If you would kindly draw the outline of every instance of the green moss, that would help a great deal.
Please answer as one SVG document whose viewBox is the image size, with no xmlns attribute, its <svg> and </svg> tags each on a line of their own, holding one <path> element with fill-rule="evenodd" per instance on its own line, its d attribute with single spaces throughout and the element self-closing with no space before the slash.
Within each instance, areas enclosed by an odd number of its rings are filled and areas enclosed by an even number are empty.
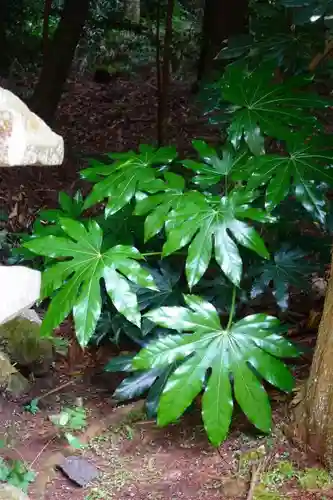
<svg viewBox="0 0 333 500">
<path fill-rule="evenodd" d="M 260 446 L 256 449 L 252 449 L 248 451 L 241 453 L 239 457 L 239 469 L 241 473 L 245 473 L 249 471 L 252 465 L 254 465 L 260 461 L 266 454 L 266 450 L 264 446 Z"/>
<path fill-rule="evenodd" d="M 53 345 L 52 340 L 48 338 L 44 338 L 40 336 L 40 324 L 36 322 L 22 317 L 18 317 L 5 324 L 0 326 L 0 342 L 3 349 L 9 356 L 12 362 L 17 363 L 23 366 L 27 366 L 35 363 L 40 364 L 46 363 L 51 364 L 53 357 Z"/>
<path fill-rule="evenodd" d="M 255 489 L 253 497 L 253 500 L 282 500 L 282 498 L 279 494 L 279 493 L 271 491 L 265 488 L 265 486 L 261 484 L 259 484 Z"/>
<path fill-rule="evenodd" d="M 326 488 L 333 485 L 333 479 L 331 475 L 324 469 L 316 468 L 309 468 L 304 471 L 300 473 L 298 477 L 300 485 L 306 490 L 319 489 Z"/>
<path fill-rule="evenodd" d="M 293 464 L 289 460 L 285 460 L 279 462 L 274 468 L 268 471 L 263 475 L 262 479 L 262 483 L 266 486 L 270 487 L 274 487 L 281 486 L 285 482 L 291 479 L 296 476 L 296 472 L 295 472 Z"/>
</svg>

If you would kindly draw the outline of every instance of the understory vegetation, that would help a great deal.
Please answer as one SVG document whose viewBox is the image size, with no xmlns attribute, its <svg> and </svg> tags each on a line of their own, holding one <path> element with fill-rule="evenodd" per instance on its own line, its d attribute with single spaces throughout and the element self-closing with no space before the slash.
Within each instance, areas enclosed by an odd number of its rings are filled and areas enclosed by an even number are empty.
<svg viewBox="0 0 333 500">
<path fill-rule="evenodd" d="M 291 340 L 288 333 L 294 321 L 289 311 L 295 297 L 311 296 L 316 279 L 323 278 L 330 260 L 333 226 L 332 212 L 333 160 L 329 123 L 333 102 L 330 94 L 332 1 L 313 0 L 251 0 L 246 3 L 246 21 L 241 32 L 226 32 L 216 41 L 216 16 L 219 11 L 215 0 L 179 2 L 143 2 L 128 12 L 128 2 L 91 2 L 91 12 L 75 50 L 72 69 L 76 76 L 102 70 L 109 85 L 123 71 L 134 79 L 136 72 L 148 67 L 155 72 L 158 101 L 155 144 L 148 143 L 143 136 L 138 149 L 120 152 L 106 151 L 78 173 L 84 187 L 72 195 L 60 191 L 58 209 L 41 209 L 27 234 L 20 234 L 21 244 L 11 251 L 11 236 L 3 232 L 0 249 L 10 264 L 20 262 L 42 270 L 41 308 L 46 309 L 39 335 L 49 339 L 66 318 L 71 318 L 78 343 L 83 349 L 109 342 L 119 345 L 129 341 L 132 349 L 110 359 L 104 368 L 111 380 L 118 371 L 125 374 L 112 397 L 119 402 L 145 398 L 147 415 L 163 427 L 178 420 L 199 403 L 208 440 L 217 448 L 227 438 L 234 412 L 240 410 L 260 433 L 272 432 L 271 386 L 291 395 L 295 384 L 293 373 L 297 360 L 308 348 Z M 187 155 L 165 141 L 168 124 L 168 90 L 172 81 L 197 82 L 199 93 L 192 95 L 208 124 L 218 129 L 220 140 L 211 144 L 204 133 L 193 136 Z M 11 79 L 18 59 L 22 68 L 41 64 L 45 25 L 39 14 L 43 2 L 19 1 L 22 26 L 5 38 L 11 63 L 6 65 Z M 62 2 L 50 2 L 46 54 L 51 54 L 52 36 L 61 20 Z M 25 53 L 14 43 L 19 38 L 25 47 Z M 6 31 L 15 12 L 9 10 Z M 206 71 L 195 76 L 198 65 Z M 37 89 L 30 102 L 37 103 Z"/>
</svg>

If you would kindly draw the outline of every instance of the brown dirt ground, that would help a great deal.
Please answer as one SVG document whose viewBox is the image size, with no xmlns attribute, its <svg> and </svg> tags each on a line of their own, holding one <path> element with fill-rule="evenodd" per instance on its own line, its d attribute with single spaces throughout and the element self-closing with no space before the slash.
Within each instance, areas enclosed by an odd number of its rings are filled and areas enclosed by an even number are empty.
<svg viewBox="0 0 333 500">
<path fill-rule="evenodd" d="M 257 459 L 249 460 L 245 458 L 265 448 L 268 459 L 265 470 L 272 471 L 281 460 L 292 462 L 296 470 L 301 471 L 308 467 L 320 467 L 314 457 L 292 446 L 282 434 L 282 410 L 285 403 L 275 403 L 274 418 L 276 427 L 271 437 L 258 436 L 242 417 L 237 414 L 230 435 L 218 451 L 209 445 L 201 424 L 199 412 L 195 412 L 184 417 L 181 422 L 164 429 L 157 428 L 154 422 L 145 419 L 141 402 L 115 409 L 109 396 L 97 388 L 79 380 L 72 385 L 45 398 L 40 412 L 33 416 L 22 409 L 22 401 L 15 402 L 2 396 L 0 400 L 0 414 L 2 434 L 11 445 L 2 455 L 14 458 L 22 457 L 37 473 L 37 479 L 30 489 L 31 500 L 100 500 L 107 499 L 122 500 L 134 498 L 138 500 L 227 500 L 246 499 L 251 477 L 251 468 L 259 463 Z M 83 489 L 76 487 L 54 467 L 60 457 L 73 453 L 58 437 L 49 446 L 45 447 L 54 435 L 54 429 L 46 417 L 58 411 L 61 407 L 73 405 L 78 397 L 82 397 L 89 416 L 89 426 L 82 434 L 82 442 L 87 443 L 81 453 L 87 460 L 96 465 L 100 475 L 94 483 Z M 275 496 L 267 497 L 267 500 L 290 499 L 319 500 L 333 498 L 333 490 L 309 492 L 301 489 L 296 479 L 283 478 L 278 487 L 280 497 Z M 59 385 L 59 377 L 48 380 L 48 387 Z M 42 393 L 42 389 L 35 386 L 29 397 Z M 62 384 L 67 379 L 63 375 Z M 242 456 L 246 462 L 242 466 Z"/>
</svg>

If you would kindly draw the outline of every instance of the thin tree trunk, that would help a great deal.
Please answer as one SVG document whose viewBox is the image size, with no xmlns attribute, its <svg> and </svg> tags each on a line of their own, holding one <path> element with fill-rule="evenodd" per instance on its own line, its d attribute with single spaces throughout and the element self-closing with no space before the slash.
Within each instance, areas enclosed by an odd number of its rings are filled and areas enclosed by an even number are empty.
<svg viewBox="0 0 333 500">
<path fill-rule="evenodd" d="M 7 25 L 9 4 L 9 0 L 0 0 L 0 76 L 7 76 L 8 70 L 10 65 L 10 61 L 8 53 L 8 45 L 7 34 L 6 29 L 7 31 Z"/>
<path fill-rule="evenodd" d="M 305 396 L 302 402 L 295 407 L 294 414 L 294 423 L 293 427 L 294 435 L 313 450 L 330 470 L 333 471 L 333 260 L 332 258 L 331 269 L 331 274 L 326 295 L 323 314 L 319 328 L 317 342 L 309 378 L 305 388 Z"/>
<path fill-rule="evenodd" d="M 162 78 L 161 92 L 158 104 L 159 109 L 158 113 L 159 119 L 159 127 L 160 135 L 158 143 L 159 146 L 163 145 L 164 141 L 164 135 L 168 114 L 168 99 L 170 80 L 170 69 L 172 44 L 173 24 L 173 13 L 175 0 L 168 0 L 165 25 L 164 48 L 163 55 Z"/>
<path fill-rule="evenodd" d="M 248 0 L 235 0 L 231 1 L 215 0 L 206 0 L 205 5 L 202 30 L 201 52 L 198 64 L 198 81 L 209 76 L 214 66 L 214 59 L 218 54 L 222 47 L 223 41 L 234 35 L 246 33 L 248 26 Z"/>
<path fill-rule="evenodd" d="M 49 37 L 49 19 L 51 11 L 52 5 L 52 0 L 44 0 L 44 5 L 43 26 L 43 35 L 42 33 L 43 41 L 43 57 L 44 65 L 47 58 L 48 53 Z"/>
<path fill-rule="evenodd" d="M 160 146 L 163 142 L 163 122 L 161 114 L 161 109 L 160 105 L 162 98 L 162 86 L 161 63 L 161 46 L 160 33 L 161 11 L 161 0 L 157 0 L 156 19 L 156 66 L 157 88 L 157 100 L 158 104 L 157 109 L 157 141 Z"/>
<path fill-rule="evenodd" d="M 49 124 L 51 124 L 61 97 L 62 91 L 70 70 L 76 47 L 80 37 L 83 27 L 88 15 L 90 0 L 65 0 L 61 18 L 54 34 L 53 39 L 49 42 L 48 51 L 48 56 L 44 62 L 40 77 L 30 103 L 31 109 Z"/>
</svg>

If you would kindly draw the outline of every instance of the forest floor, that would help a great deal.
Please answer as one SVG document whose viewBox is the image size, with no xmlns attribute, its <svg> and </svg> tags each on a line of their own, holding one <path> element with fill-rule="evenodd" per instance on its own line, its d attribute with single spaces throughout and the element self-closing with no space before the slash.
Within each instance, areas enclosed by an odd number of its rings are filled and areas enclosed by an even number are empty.
<svg viewBox="0 0 333 500">
<path fill-rule="evenodd" d="M 333 479 L 322 469 L 313 455 L 292 445 L 285 436 L 284 427 L 287 399 L 273 396 L 273 411 L 274 429 L 271 435 L 263 436 L 256 433 L 241 415 L 236 414 L 229 437 L 218 450 L 209 445 L 197 410 L 187 415 L 178 423 L 163 429 L 157 428 L 154 422 L 146 419 L 141 401 L 115 408 L 108 393 L 89 382 L 87 378 L 79 378 L 69 386 L 42 399 L 40 403 L 40 410 L 34 415 L 23 408 L 27 400 L 0 399 L 1 438 L 9 445 L 2 450 L 2 455 L 7 458 L 24 460 L 37 475 L 29 490 L 30 498 L 34 500 L 124 500 L 134 498 L 138 500 L 280 500 L 288 498 L 296 500 L 321 500 L 333 498 Z M 88 416 L 88 426 L 77 434 L 84 448 L 78 450 L 71 449 L 56 431 L 47 416 L 60 412 L 61 408 L 74 406 L 80 398 Z M 79 455 L 95 466 L 99 477 L 84 488 L 77 487 L 56 468 L 63 461 L 65 456 Z M 34 386 L 28 398 L 39 396 L 51 388 L 73 380 L 63 364 L 58 364 L 48 379 L 41 379 Z M 251 484 L 256 484 L 255 495 L 249 496 Z"/>
<path fill-rule="evenodd" d="M 11 445 L 1 453 L 15 459 L 20 457 L 38 473 L 30 491 L 31 500 L 97 500 L 108 499 L 123 500 L 133 498 L 137 500 L 209 500 L 220 499 L 275 500 L 287 498 L 302 500 L 333 498 L 333 480 L 319 466 L 314 457 L 296 448 L 288 442 L 283 432 L 287 411 L 288 399 L 276 393 L 272 394 L 275 430 L 270 437 L 257 436 L 241 416 L 236 416 L 230 436 L 217 451 L 208 444 L 198 411 L 185 416 L 180 423 L 164 429 L 158 429 L 153 422 L 145 420 L 141 401 L 125 407 L 115 408 L 111 400 L 112 387 L 94 383 L 93 371 L 96 367 L 96 360 L 91 353 L 81 354 L 73 340 L 67 360 L 59 360 L 47 378 L 37 379 L 28 396 L 18 401 L 0 396 L 0 427 L 3 439 Z M 120 79 L 106 86 L 87 81 L 69 83 L 59 108 L 55 130 L 62 134 L 68 147 L 64 164 L 58 168 L 25 168 L 3 169 L 0 180 L 0 219 L 3 211 L 4 227 L 9 231 L 23 231 L 29 228 L 38 210 L 56 206 L 59 191 L 64 190 L 70 194 L 83 185 L 77 172 L 87 164 L 83 157 L 136 148 L 141 143 L 154 143 L 156 139 L 156 87 L 152 75 L 144 74 L 129 80 Z M 62 458 L 72 452 L 56 435 L 54 428 L 47 417 L 64 407 L 75 405 L 80 397 L 89 415 L 88 426 L 81 434 L 81 441 L 86 444 L 80 453 L 98 468 L 99 478 L 87 488 L 76 487 L 54 468 Z M 186 85 L 179 82 L 172 87 L 167 135 L 167 142 L 175 145 L 181 154 L 190 150 L 191 139 L 200 137 L 214 143 L 219 137 L 219 131 L 206 125 Z M 317 322 L 317 312 L 302 300 L 302 310 L 297 320 L 299 332 L 311 331 Z M 67 382 L 71 384 L 43 399 L 38 413 L 34 415 L 23 409 L 25 402 Z M 302 361 L 299 367 L 299 379 L 305 378 L 309 363 L 308 359 Z M 69 322 L 62 327 L 61 333 L 73 339 Z M 262 490 L 254 496 L 250 486 L 259 483 Z M 101 365 L 106 353 L 97 353 Z M 311 345 L 314 338 L 311 334 L 306 340 Z M 107 381 L 117 386 L 117 380 Z"/>
</svg>

